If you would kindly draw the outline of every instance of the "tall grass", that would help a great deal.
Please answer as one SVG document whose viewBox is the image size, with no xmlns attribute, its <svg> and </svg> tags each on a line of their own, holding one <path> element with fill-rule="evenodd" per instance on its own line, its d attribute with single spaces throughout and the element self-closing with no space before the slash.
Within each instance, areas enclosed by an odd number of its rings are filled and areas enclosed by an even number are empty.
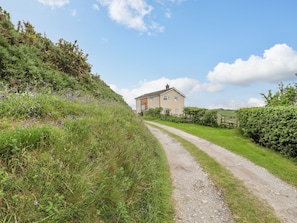
<svg viewBox="0 0 297 223">
<path fill-rule="evenodd" d="M 121 222 L 172 222 L 173 208 L 171 201 L 171 182 L 164 152 L 159 144 L 148 131 L 143 124 L 125 104 L 95 99 L 87 96 L 79 97 L 43 94 L 8 94 L 0 100 L 0 219 L 4 222 Z"/>
</svg>

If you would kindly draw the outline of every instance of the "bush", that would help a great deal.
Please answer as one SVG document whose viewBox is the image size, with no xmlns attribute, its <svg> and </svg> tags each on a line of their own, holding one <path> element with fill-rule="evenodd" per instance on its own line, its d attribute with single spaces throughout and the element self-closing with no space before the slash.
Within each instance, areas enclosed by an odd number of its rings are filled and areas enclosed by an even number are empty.
<svg viewBox="0 0 297 223">
<path fill-rule="evenodd" d="M 160 118 L 161 114 L 161 113 L 163 110 L 163 108 L 159 107 L 157 108 L 151 108 L 146 111 L 144 115 L 147 116 L 155 117 L 156 118 Z"/>
<path fill-rule="evenodd" d="M 269 148 L 287 156 L 293 157 L 297 158 L 297 107 L 266 107 L 264 108 L 247 108 L 238 110 L 237 112 L 239 124 L 239 129 L 243 135 L 251 138 L 255 142 L 265 147 Z"/>
<path fill-rule="evenodd" d="M 209 110 L 201 108 L 201 109 L 196 110 L 193 115 L 193 120 L 192 118 L 193 123 L 206 126 L 210 126 L 214 127 L 218 126 L 217 121 L 217 111 L 215 110 Z"/>
</svg>

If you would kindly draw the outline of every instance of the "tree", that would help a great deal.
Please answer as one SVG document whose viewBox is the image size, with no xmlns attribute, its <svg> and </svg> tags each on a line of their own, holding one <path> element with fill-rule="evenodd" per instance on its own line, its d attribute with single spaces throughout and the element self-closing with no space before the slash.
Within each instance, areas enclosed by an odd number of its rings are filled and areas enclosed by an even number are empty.
<svg viewBox="0 0 297 223">
<path fill-rule="evenodd" d="M 264 98 L 266 105 L 267 106 L 288 106 L 297 105 L 297 83 L 293 84 L 295 85 L 293 86 L 290 84 L 289 83 L 286 87 L 282 82 L 279 85 L 279 89 L 273 94 L 271 90 L 269 90 L 267 95 L 263 94 L 264 93 L 261 94 Z M 297 77 L 297 74 L 295 74 L 296 75 Z"/>
</svg>

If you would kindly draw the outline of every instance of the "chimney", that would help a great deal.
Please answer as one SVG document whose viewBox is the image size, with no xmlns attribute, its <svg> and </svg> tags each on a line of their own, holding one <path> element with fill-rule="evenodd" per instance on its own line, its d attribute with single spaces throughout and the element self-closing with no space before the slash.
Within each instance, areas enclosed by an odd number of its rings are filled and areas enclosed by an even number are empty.
<svg viewBox="0 0 297 223">
<path fill-rule="evenodd" d="M 169 85 L 167 83 L 166 88 L 167 89 L 169 89 Z"/>
</svg>

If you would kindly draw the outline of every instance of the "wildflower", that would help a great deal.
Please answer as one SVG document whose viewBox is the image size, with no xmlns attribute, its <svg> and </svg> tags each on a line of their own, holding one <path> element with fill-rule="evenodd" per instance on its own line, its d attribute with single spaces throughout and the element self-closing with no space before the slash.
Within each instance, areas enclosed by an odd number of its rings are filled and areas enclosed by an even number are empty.
<svg viewBox="0 0 297 223">
<path fill-rule="evenodd" d="M 38 201 L 36 199 L 34 202 L 34 206 L 37 206 L 38 205 Z"/>
</svg>

